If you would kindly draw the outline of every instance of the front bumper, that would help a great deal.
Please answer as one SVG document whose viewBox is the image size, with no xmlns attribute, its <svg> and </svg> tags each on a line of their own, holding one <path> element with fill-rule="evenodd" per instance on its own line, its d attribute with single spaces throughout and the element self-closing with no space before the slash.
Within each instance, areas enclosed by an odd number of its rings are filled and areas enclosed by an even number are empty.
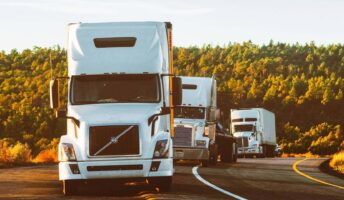
<svg viewBox="0 0 344 200">
<path fill-rule="evenodd" d="M 251 155 L 259 154 L 261 153 L 258 148 L 254 148 L 240 147 L 239 149 L 238 147 L 238 152 L 239 156 L 241 154 L 246 154 L 244 155 L 249 154 L 253 154 Z"/>
<path fill-rule="evenodd" d="M 206 148 L 190 148 L 174 147 L 173 149 L 173 153 L 174 159 L 178 159 L 193 160 L 208 160 L 209 158 L 209 150 Z"/>
<path fill-rule="evenodd" d="M 141 178 L 150 177 L 173 176 L 173 161 L 171 157 L 166 159 L 161 159 L 133 160 L 115 160 L 89 161 L 67 162 L 59 162 L 59 180 L 74 180 L 97 179 L 104 179 L 127 178 Z M 71 169 L 70 164 L 77 164 L 80 172 L 79 174 L 73 174 Z M 160 163 L 156 171 L 151 170 L 152 165 L 152 161 Z M 136 169 L 130 166 L 140 166 L 140 167 Z M 122 167 L 124 166 L 128 166 L 130 167 Z M 109 168 L 113 168 L 110 171 Z"/>
</svg>

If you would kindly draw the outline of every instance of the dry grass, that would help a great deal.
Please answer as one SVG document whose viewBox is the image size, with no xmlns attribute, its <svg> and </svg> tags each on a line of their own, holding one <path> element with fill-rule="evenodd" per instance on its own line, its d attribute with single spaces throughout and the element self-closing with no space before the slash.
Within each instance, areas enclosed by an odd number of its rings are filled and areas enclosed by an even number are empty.
<svg viewBox="0 0 344 200">
<path fill-rule="evenodd" d="M 42 151 L 37 155 L 33 161 L 35 163 L 54 163 L 58 162 L 58 157 L 56 149 L 47 149 Z"/>
<path fill-rule="evenodd" d="M 319 155 L 315 155 L 309 152 L 307 153 L 301 154 L 289 153 L 291 154 L 284 153 L 280 156 L 283 158 L 287 158 L 291 157 L 300 158 L 317 158 L 321 157 Z"/>
<path fill-rule="evenodd" d="M 330 166 L 334 169 L 342 173 L 344 173 L 344 151 L 342 151 L 338 153 L 333 155 L 333 157 L 330 162 Z"/>
</svg>

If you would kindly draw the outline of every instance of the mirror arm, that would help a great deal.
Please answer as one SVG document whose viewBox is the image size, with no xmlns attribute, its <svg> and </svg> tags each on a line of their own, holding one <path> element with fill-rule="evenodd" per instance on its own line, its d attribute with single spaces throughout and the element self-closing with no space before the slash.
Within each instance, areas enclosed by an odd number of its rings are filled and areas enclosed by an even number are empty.
<svg viewBox="0 0 344 200">
<path fill-rule="evenodd" d="M 70 119 L 78 126 L 79 129 L 80 127 L 80 121 L 74 117 L 70 116 L 66 116 L 65 118 Z"/>
<path fill-rule="evenodd" d="M 75 117 L 69 116 L 64 115 L 64 116 L 59 115 L 59 113 L 57 110 L 55 114 L 56 116 L 56 118 L 60 118 L 71 119 L 79 128 L 80 126 L 80 120 L 76 119 Z"/>
<path fill-rule="evenodd" d="M 154 114 L 148 118 L 148 125 L 150 126 L 153 121 L 157 120 L 157 116 L 165 115 L 170 114 L 170 107 L 162 107 L 161 110 L 161 112 L 156 114 Z"/>
</svg>

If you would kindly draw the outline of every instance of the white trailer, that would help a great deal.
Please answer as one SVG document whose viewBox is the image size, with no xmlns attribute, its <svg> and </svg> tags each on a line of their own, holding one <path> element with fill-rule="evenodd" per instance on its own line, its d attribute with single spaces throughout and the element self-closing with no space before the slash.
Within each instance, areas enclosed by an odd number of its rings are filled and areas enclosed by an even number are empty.
<svg viewBox="0 0 344 200">
<path fill-rule="evenodd" d="M 181 103 L 181 79 L 173 76 L 171 35 L 172 24 L 163 22 L 117 22 L 113 23 L 75 23 L 68 26 L 69 33 L 68 44 L 68 77 L 61 77 L 68 80 L 68 100 L 66 108 L 59 108 L 59 81 L 61 76 L 50 81 L 51 107 L 55 110 L 57 117 L 67 118 L 67 134 L 61 137 L 59 147 L 59 178 L 63 183 L 63 191 L 65 195 L 73 194 L 84 184 L 92 180 L 113 179 L 144 179 L 159 187 L 161 191 L 170 189 L 173 172 L 173 151 L 171 138 L 174 132 L 172 107 Z"/>
<path fill-rule="evenodd" d="M 236 138 L 238 146 L 238 156 L 244 156 L 249 157 L 255 155 L 259 157 L 273 157 L 276 145 L 275 114 L 265 109 L 261 108 L 252 108 L 250 109 L 231 109 L 231 131 Z"/>
<path fill-rule="evenodd" d="M 203 166 L 207 166 L 209 164 L 216 164 L 219 153 L 222 160 L 228 162 L 235 161 L 235 153 L 234 138 L 228 135 L 225 135 L 222 127 L 217 125 L 215 114 L 217 106 L 216 100 L 217 90 L 215 76 L 211 78 L 205 77 L 181 77 L 182 81 L 183 95 L 182 105 L 175 108 L 175 136 L 173 140 L 174 144 L 174 160 L 200 160 Z M 226 151 L 224 154 L 221 150 Z"/>
</svg>

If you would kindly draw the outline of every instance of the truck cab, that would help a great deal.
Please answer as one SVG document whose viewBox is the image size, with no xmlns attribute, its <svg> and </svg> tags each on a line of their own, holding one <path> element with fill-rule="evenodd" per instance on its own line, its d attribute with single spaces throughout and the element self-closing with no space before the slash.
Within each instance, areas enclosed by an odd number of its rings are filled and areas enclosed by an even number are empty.
<svg viewBox="0 0 344 200">
<path fill-rule="evenodd" d="M 181 77 L 182 81 L 183 97 L 182 104 L 174 109 L 175 115 L 174 124 L 175 122 L 175 135 L 173 140 L 174 146 L 174 159 L 179 160 L 179 159 L 188 160 L 197 160 L 201 161 L 203 165 L 207 165 L 212 156 L 211 148 L 210 141 L 215 135 L 215 120 L 210 118 L 211 112 L 214 112 L 216 108 L 216 92 L 212 92 L 212 90 L 216 91 L 216 82 L 215 78 L 199 77 Z"/>
<path fill-rule="evenodd" d="M 174 132 L 172 107 L 181 103 L 181 79 L 173 76 L 171 32 L 172 24 L 163 22 L 113 22 L 111 23 L 77 23 L 68 25 L 68 77 L 63 77 L 68 83 L 68 99 L 66 108 L 61 108 L 59 102 L 59 81 L 61 77 L 57 77 L 50 82 L 51 99 L 51 106 L 55 111 L 57 117 L 67 118 L 67 133 L 61 137 L 59 147 L 59 178 L 63 183 L 63 192 L 67 195 L 74 194 L 80 186 L 90 180 L 115 179 L 144 179 L 164 190 L 168 190 L 172 182 L 173 170 L 173 156 L 172 137 Z"/>
</svg>

